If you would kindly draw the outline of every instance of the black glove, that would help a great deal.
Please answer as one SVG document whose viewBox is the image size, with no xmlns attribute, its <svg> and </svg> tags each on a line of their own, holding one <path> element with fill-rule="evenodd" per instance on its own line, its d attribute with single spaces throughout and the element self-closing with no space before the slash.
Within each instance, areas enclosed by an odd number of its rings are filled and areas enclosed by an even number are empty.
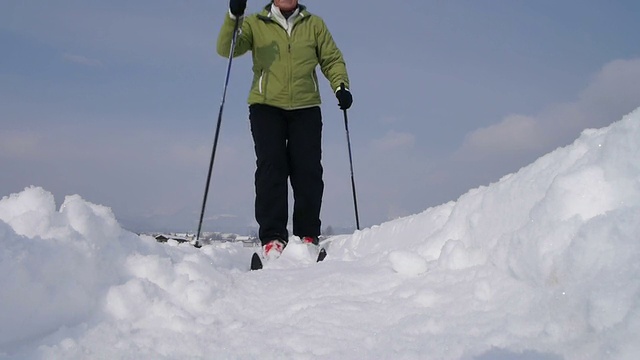
<svg viewBox="0 0 640 360">
<path fill-rule="evenodd" d="M 341 85 L 340 89 L 335 94 L 338 100 L 338 104 L 340 109 L 342 110 L 346 110 L 350 108 L 353 102 L 353 98 L 351 93 L 343 86 L 345 85 Z"/>
<path fill-rule="evenodd" d="M 243 15 L 246 8 L 247 0 L 230 0 L 229 5 L 230 13 L 237 17 L 239 17 Z"/>
</svg>

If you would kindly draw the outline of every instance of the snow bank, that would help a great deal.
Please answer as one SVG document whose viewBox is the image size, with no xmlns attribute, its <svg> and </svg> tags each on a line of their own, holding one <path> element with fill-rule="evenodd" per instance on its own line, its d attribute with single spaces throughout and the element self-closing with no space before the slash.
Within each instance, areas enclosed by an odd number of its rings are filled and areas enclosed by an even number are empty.
<svg viewBox="0 0 640 360">
<path fill-rule="evenodd" d="M 439 301 L 451 304 L 424 318 L 443 318 L 448 324 L 433 335 L 442 336 L 441 343 L 451 343 L 452 347 L 459 341 L 445 329 L 471 328 L 480 334 L 503 331 L 499 336 L 483 338 L 493 347 L 534 349 L 562 354 L 567 359 L 632 359 L 640 357 L 640 343 L 633 339 L 640 334 L 640 184 L 640 109 L 618 122 L 601 130 L 587 130 L 571 145 L 548 154 L 530 165 L 490 186 L 471 190 L 456 202 L 429 209 L 421 214 L 393 221 L 361 232 L 339 242 L 343 256 L 375 258 L 380 263 L 386 257 L 398 274 L 396 250 L 409 251 L 420 255 L 432 268 L 425 278 L 424 287 L 439 294 Z M 494 315 L 489 323 L 477 323 L 474 315 L 482 312 Z"/>
<path fill-rule="evenodd" d="M 149 237 L 140 237 L 121 228 L 109 208 L 89 203 L 76 195 L 66 197 L 58 212 L 52 194 L 38 187 L 30 187 L 19 193 L 0 199 L 0 308 L 0 359 L 24 347 L 29 347 L 51 334 L 58 334 L 51 340 L 56 341 L 71 329 L 76 332 L 87 328 L 88 324 L 112 319 L 117 320 L 125 318 L 129 321 L 146 312 L 164 312 L 163 307 L 171 308 L 173 302 L 180 303 L 176 308 L 197 306 L 198 302 L 207 301 L 220 285 L 218 274 L 210 264 L 213 258 L 220 269 L 233 269 L 233 265 L 223 266 L 239 259 L 232 258 L 233 249 L 229 248 L 221 260 L 209 249 L 202 254 L 192 248 L 182 248 L 162 246 Z M 168 292 L 160 291 L 153 283 L 167 287 Z M 68 339 L 62 342 L 62 347 L 70 347 Z M 228 276 L 222 276 L 223 284 Z"/>
<path fill-rule="evenodd" d="M 42 189 L 31 187 L 18 194 L 3 198 L 0 205 L 0 272 L 3 276 L 0 280 L 0 346 L 5 346 L 57 330 L 62 326 L 72 326 L 81 322 L 95 311 L 106 288 L 121 281 L 124 254 L 135 250 L 130 241 L 133 236 L 122 231 L 108 208 L 87 203 L 77 196 L 68 196 L 57 213 L 53 196 Z"/>
<path fill-rule="evenodd" d="M 222 358 L 229 359 L 339 359 L 640 359 L 640 191 L 640 109 L 605 129 L 585 131 L 572 145 L 557 150 L 492 185 L 475 189 L 452 202 L 362 231 L 329 239 L 327 260 L 317 265 L 305 259 L 305 248 L 293 238 L 282 259 L 256 272 L 247 272 L 252 250 L 225 243 L 198 249 L 173 243 L 164 245 L 121 229 L 109 208 L 88 203 L 76 195 L 67 197 L 57 211 L 52 194 L 35 186 L 0 199 L 0 359 Z"/>
</svg>

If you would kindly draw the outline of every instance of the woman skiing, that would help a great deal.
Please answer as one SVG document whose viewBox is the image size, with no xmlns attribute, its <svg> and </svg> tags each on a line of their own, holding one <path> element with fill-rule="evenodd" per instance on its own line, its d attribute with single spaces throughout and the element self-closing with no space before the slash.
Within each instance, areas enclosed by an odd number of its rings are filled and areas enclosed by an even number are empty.
<svg viewBox="0 0 640 360">
<path fill-rule="evenodd" d="M 281 254 L 289 239 L 287 227 L 288 215 L 288 180 L 293 191 L 293 235 L 298 236 L 304 242 L 317 247 L 321 227 L 320 212 L 324 186 L 321 159 L 322 120 L 320 107 L 321 101 L 316 70 L 318 66 L 334 90 L 340 109 L 348 109 L 352 103 L 348 76 L 344 59 L 322 18 L 308 12 L 307 8 L 296 0 L 274 0 L 259 13 L 245 16 L 246 0 L 230 0 L 228 12 L 218 37 L 217 52 L 222 56 L 229 56 L 234 31 L 238 25 L 238 32 L 233 56 L 240 56 L 251 50 L 253 62 L 253 79 L 248 99 L 249 107 L 249 116 L 257 161 L 255 176 L 255 216 L 259 226 L 259 237 L 263 247 L 262 255 L 265 259 L 276 258 Z"/>
</svg>

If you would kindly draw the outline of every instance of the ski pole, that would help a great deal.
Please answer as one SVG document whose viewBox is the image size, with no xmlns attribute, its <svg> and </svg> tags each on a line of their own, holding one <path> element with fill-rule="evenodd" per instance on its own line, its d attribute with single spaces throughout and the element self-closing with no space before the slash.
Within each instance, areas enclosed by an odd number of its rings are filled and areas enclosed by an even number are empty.
<svg viewBox="0 0 640 360">
<path fill-rule="evenodd" d="M 235 21 L 235 22 L 230 51 L 228 61 L 222 97 L 218 115 L 217 123 L 212 150 L 204 194 L 198 226 L 196 240 L 194 246 L 199 248 L 201 246 L 199 242 L 204 214 L 209 190 L 213 167 L 222 119 L 223 110 L 226 97 L 226 94 L 229 81 L 232 62 L 235 50 L 239 26 L 239 16 Z"/>
<path fill-rule="evenodd" d="M 350 165 L 351 181 L 353 197 L 355 213 L 356 226 L 357 230 L 360 230 L 360 227 L 358 209 L 355 182 L 354 178 L 353 163 L 351 147 L 348 123 L 347 109 L 343 109 L 345 127 L 347 140 L 349 159 Z M 342 90 L 346 89 L 344 83 L 340 83 L 340 89 Z"/>
</svg>

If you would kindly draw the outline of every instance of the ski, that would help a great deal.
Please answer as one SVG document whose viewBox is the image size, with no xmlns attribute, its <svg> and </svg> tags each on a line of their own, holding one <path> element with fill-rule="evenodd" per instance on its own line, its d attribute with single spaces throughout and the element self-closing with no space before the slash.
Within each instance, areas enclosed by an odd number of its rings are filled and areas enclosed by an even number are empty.
<svg viewBox="0 0 640 360">
<path fill-rule="evenodd" d="M 263 269 L 263 264 L 261 256 L 256 252 L 252 256 L 250 269 L 251 271 Z M 320 248 L 316 261 L 316 262 L 320 262 L 324 260 L 326 258 L 327 254 L 325 248 Z"/>
<path fill-rule="evenodd" d="M 321 248 L 318 254 L 318 256 L 316 260 L 316 262 L 320 262 L 324 260 L 327 255 L 325 248 Z"/>
<path fill-rule="evenodd" d="M 250 269 L 251 271 L 255 270 L 259 270 L 263 268 L 263 266 L 261 258 L 258 254 L 259 253 L 254 253 L 251 260 L 251 265 Z"/>
</svg>

